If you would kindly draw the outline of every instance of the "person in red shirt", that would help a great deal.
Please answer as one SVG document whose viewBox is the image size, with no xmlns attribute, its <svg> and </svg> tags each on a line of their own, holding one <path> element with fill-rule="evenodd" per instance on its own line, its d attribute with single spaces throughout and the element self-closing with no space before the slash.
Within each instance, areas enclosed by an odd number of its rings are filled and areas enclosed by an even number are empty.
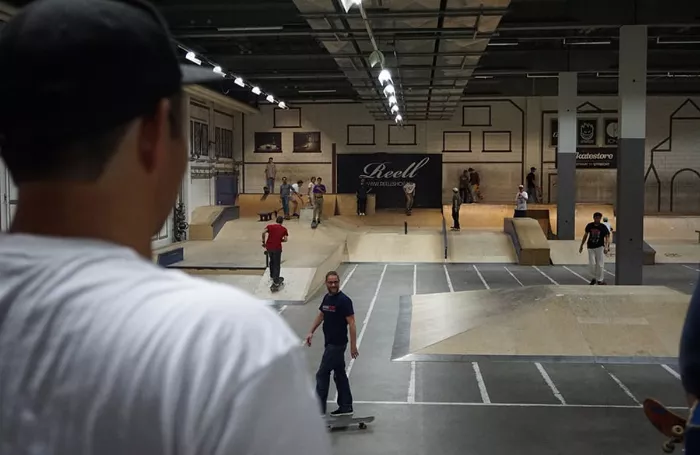
<svg viewBox="0 0 700 455">
<path fill-rule="evenodd" d="M 286 228 L 282 225 L 284 220 L 284 216 L 278 216 L 276 220 L 276 224 L 270 224 L 266 226 L 262 234 L 262 246 L 266 249 L 269 260 L 270 275 L 275 285 L 281 284 L 280 273 L 282 249 L 282 242 L 286 242 L 289 234 Z"/>
</svg>

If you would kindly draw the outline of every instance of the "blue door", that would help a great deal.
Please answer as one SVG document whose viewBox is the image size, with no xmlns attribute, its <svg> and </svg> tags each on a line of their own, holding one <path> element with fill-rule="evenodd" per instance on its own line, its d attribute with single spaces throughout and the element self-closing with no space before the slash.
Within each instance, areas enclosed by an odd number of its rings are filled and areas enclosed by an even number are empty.
<svg viewBox="0 0 700 455">
<path fill-rule="evenodd" d="M 216 190 L 216 205 L 221 205 L 234 206 L 237 193 L 237 176 L 231 174 L 229 175 L 220 175 L 216 176 L 215 186 Z"/>
</svg>

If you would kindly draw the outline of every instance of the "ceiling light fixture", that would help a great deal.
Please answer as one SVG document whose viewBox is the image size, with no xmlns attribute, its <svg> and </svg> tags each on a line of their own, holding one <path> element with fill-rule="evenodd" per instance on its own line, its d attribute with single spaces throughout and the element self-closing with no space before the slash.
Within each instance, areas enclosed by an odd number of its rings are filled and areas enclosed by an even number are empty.
<svg viewBox="0 0 700 455">
<path fill-rule="evenodd" d="M 254 86 L 251 91 L 255 94 L 257 95 L 261 95 L 261 89 L 259 87 L 255 86 Z"/>
<path fill-rule="evenodd" d="M 271 103 L 275 103 L 274 97 L 270 94 L 268 94 L 266 98 L 267 101 Z"/>
<path fill-rule="evenodd" d="M 241 32 L 262 31 L 275 31 L 282 30 L 285 28 L 282 26 L 255 26 L 251 27 L 218 27 L 216 31 L 223 32 Z"/>
<path fill-rule="evenodd" d="M 202 61 L 201 60 L 197 58 L 195 53 L 190 51 L 191 52 L 187 52 L 186 57 L 186 59 L 198 65 L 202 65 Z"/>
<path fill-rule="evenodd" d="M 397 100 L 395 96 L 393 95 L 391 95 L 388 99 L 389 105 L 397 105 Z"/>
<path fill-rule="evenodd" d="M 242 78 L 238 77 L 236 77 L 234 81 L 235 84 L 241 87 L 245 87 L 245 83 Z"/>
<path fill-rule="evenodd" d="M 392 77 L 390 72 L 386 69 L 382 69 L 378 77 L 378 79 L 381 85 L 384 85 L 385 81 L 387 83 L 392 82 Z"/>
<path fill-rule="evenodd" d="M 611 44 L 611 41 L 607 40 L 600 40 L 584 41 L 586 40 L 578 41 L 570 41 L 566 39 L 563 40 L 564 45 L 607 45 Z"/>
<path fill-rule="evenodd" d="M 346 13 L 350 10 L 352 6 L 356 5 L 361 7 L 362 3 L 362 0 L 341 0 L 342 5 Z"/>
<path fill-rule="evenodd" d="M 695 39 L 695 40 L 664 39 L 660 37 L 657 37 L 657 44 L 700 44 L 700 40 Z"/>
<path fill-rule="evenodd" d="M 516 41 L 491 41 L 486 45 L 489 46 L 517 46 L 519 43 Z"/>
<path fill-rule="evenodd" d="M 337 91 L 334 89 L 315 89 L 313 90 L 299 90 L 298 93 L 301 94 L 307 94 L 326 93 L 334 93 Z"/>
<path fill-rule="evenodd" d="M 403 116 L 402 118 L 401 114 L 397 114 L 395 118 L 395 121 L 398 123 L 402 121 L 403 120 Z"/>
<path fill-rule="evenodd" d="M 384 91 L 383 91 L 385 96 L 395 95 L 395 89 L 393 85 L 392 84 L 388 84 L 384 89 Z"/>
<path fill-rule="evenodd" d="M 225 74 L 220 66 L 216 66 L 213 68 L 213 72 L 222 75 L 220 76 L 225 76 Z"/>
<path fill-rule="evenodd" d="M 399 109 L 400 108 L 396 105 L 393 105 L 390 110 L 393 113 L 398 113 Z"/>
<path fill-rule="evenodd" d="M 287 107 L 285 103 L 286 102 L 280 101 L 278 104 L 279 108 L 284 109 L 288 108 Z"/>
</svg>

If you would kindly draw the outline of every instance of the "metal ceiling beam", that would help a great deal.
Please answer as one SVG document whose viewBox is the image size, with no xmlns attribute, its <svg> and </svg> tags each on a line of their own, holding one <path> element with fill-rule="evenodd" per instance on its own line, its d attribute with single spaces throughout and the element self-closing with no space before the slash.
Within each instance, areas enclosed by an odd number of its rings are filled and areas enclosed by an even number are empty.
<svg viewBox="0 0 700 455">
<path fill-rule="evenodd" d="M 420 18 L 427 17 L 431 18 L 440 17 L 471 17 L 480 15 L 491 16 L 503 16 L 508 10 L 508 8 L 493 7 L 475 8 L 461 8 L 446 10 L 435 10 L 431 9 L 417 10 L 391 10 L 388 8 L 382 8 L 366 7 L 365 10 L 370 18 L 386 19 L 391 18 Z M 299 15 L 306 19 L 334 19 L 342 16 L 354 19 L 361 19 L 360 13 L 330 13 L 323 10 L 318 12 L 304 13 Z"/>
</svg>

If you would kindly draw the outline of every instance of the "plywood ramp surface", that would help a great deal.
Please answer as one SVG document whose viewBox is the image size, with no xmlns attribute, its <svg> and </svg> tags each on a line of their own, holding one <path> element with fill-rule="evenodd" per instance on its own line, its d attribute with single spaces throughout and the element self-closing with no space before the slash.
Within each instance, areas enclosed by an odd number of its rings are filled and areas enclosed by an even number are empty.
<svg viewBox="0 0 700 455">
<path fill-rule="evenodd" d="M 411 216 L 407 215 L 401 210 L 379 210 L 373 215 L 362 216 L 352 215 L 346 215 L 337 217 L 348 226 L 360 227 L 369 226 L 394 227 L 404 230 L 404 222 L 408 223 L 408 229 L 417 228 L 425 228 L 429 227 L 441 230 L 442 226 L 442 214 L 439 209 L 414 209 Z"/>
<path fill-rule="evenodd" d="M 347 241 L 348 262 L 444 262 L 444 255 L 443 238 L 440 232 L 429 232 L 427 233 L 415 233 L 407 235 L 396 233 L 377 233 L 349 234 Z"/>
<path fill-rule="evenodd" d="M 522 288 L 419 295 L 412 297 L 412 313 L 410 331 L 410 352 L 416 354 L 568 356 L 659 357 L 673 357 L 678 355 L 678 342 L 688 304 L 688 296 L 665 287 L 641 286 L 533 286 Z"/>
<path fill-rule="evenodd" d="M 517 262 L 515 251 L 511 240 L 506 234 L 498 232 L 478 230 L 461 230 L 461 231 L 448 233 L 448 262 L 459 263 L 513 263 Z"/>
<path fill-rule="evenodd" d="M 698 239 L 698 235 L 696 231 L 700 229 L 700 217 L 694 216 L 681 217 L 665 216 L 645 216 L 644 221 L 644 236 L 648 243 L 651 239 L 658 240 L 661 242 L 669 240 L 684 240 L 690 243 L 697 243 Z"/>
<path fill-rule="evenodd" d="M 240 209 L 240 217 L 252 217 L 257 218 L 259 212 L 264 211 L 281 210 L 282 205 L 279 194 L 269 194 L 266 199 L 262 199 L 263 194 L 257 194 L 248 193 L 244 194 L 238 194 L 237 203 Z M 323 219 L 330 218 L 335 215 L 336 207 L 336 196 L 332 194 L 327 194 L 324 198 L 324 202 Z M 292 210 L 291 201 L 290 203 L 290 211 Z M 304 201 L 308 200 L 304 197 Z M 280 214 L 284 214 L 280 211 Z"/>
<path fill-rule="evenodd" d="M 339 194 L 336 196 L 337 200 L 337 215 L 357 216 L 357 198 L 355 194 Z M 376 197 L 373 193 L 368 195 L 366 210 L 366 215 L 371 216 L 375 214 Z"/>
</svg>

